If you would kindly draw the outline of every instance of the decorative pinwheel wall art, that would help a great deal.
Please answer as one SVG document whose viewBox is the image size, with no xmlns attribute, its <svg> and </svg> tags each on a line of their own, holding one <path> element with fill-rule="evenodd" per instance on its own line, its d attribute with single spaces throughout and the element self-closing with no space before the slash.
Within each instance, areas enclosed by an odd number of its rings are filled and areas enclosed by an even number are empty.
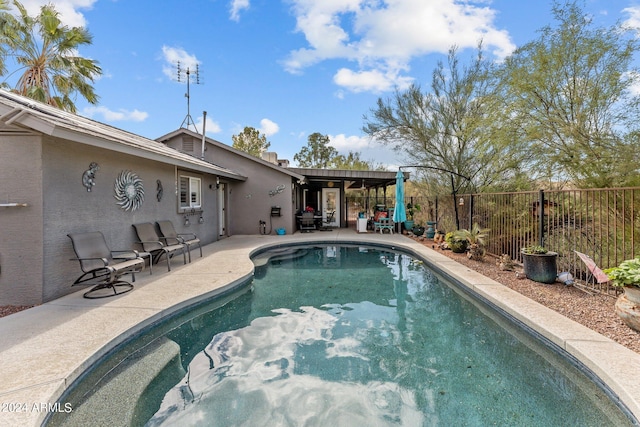
<svg viewBox="0 0 640 427">
<path fill-rule="evenodd" d="M 134 211 L 140 208 L 144 200 L 144 190 L 142 181 L 135 173 L 125 170 L 120 173 L 116 179 L 114 187 L 116 203 L 124 210 L 129 210 Z"/>
</svg>

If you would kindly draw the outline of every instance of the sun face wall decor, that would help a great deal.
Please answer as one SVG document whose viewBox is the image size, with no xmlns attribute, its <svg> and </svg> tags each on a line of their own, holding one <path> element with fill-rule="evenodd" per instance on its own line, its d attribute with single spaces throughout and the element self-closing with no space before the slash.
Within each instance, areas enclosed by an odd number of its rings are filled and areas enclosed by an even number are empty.
<svg viewBox="0 0 640 427">
<path fill-rule="evenodd" d="M 121 209 L 134 211 L 140 208 L 144 200 L 144 190 L 142 181 L 135 173 L 125 170 L 120 173 L 116 179 L 114 187 L 114 196 Z"/>
</svg>

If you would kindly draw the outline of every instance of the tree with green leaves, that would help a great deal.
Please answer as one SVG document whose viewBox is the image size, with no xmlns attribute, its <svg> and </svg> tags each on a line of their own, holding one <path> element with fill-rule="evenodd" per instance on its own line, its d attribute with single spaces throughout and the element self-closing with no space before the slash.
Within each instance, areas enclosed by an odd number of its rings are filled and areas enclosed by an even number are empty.
<svg viewBox="0 0 640 427">
<path fill-rule="evenodd" d="M 0 0 L 0 47 L 3 60 L 0 64 L 0 71 L 5 78 L 3 86 L 8 86 L 7 79 L 15 74 L 20 73 L 13 90 L 19 94 L 70 112 L 76 113 L 75 98 L 78 94 L 92 104 L 97 104 L 98 98 L 91 83 L 103 73 L 97 61 L 78 56 L 79 47 L 91 44 L 92 38 L 89 32 L 82 27 L 70 27 L 63 25 L 53 4 L 42 5 L 39 14 L 34 17 L 29 16 L 23 5 L 17 1 L 12 1 L 19 14 L 14 15 L 9 12 L 7 0 Z M 14 63 L 17 68 L 7 75 L 7 68 Z M 6 58 L 12 58 L 11 64 L 7 62 Z"/>
<path fill-rule="evenodd" d="M 515 139 L 529 143 L 529 152 L 535 155 L 535 161 L 528 166 L 534 174 L 549 173 L 558 181 L 564 179 L 584 187 L 607 187 L 619 185 L 636 185 L 639 146 L 637 118 L 639 114 L 639 98 L 630 90 L 638 73 L 631 68 L 634 54 L 638 51 L 638 39 L 618 25 L 607 28 L 595 28 L 592 19 L 582 8 L 579 1 L 553 2 L 552 10 L 557 25 L 542 27 L 539 38 L 522 46 L 506 59 L 499 76 L 504 88 L 505 108 L 510 120 L 504 123 L 511 131 Z"/>
<path fill-rule="evenodd" d="M 433 72 L 430 90 L 423 93 L 420 85 L 414 84 L 404 91 L 396 91 L 394 97 L 386 100 L 378 99 L 377 107 L 364 117 L 363 131 L 376 141 L 390 146 L 402 155 L 406 165 L 420 165 L 417 171 L 436 193 L 446 187 L 456 191 L 471 192 L 504 183 L 514 176 L 523 151 L 507 139 L 497 133 L 493 124 L 500 104 L 497 95 L 497 83 L 494 78 L 492 63 L 485 58 L 480 43 L 475 57 L 468 66 L 461 65 L 456 47 L 451 47 L 446 62 L 440 61 Z"/>
<path fill-rule="evenodd" d="M 323 135 L 317 132 L 309 135 L 307 145 L 300 150 L 300 152 L 294 155 L 294 159 L 298 164 L 299 167 L 306 168 L 316 168 L 327 169 L 332 168 L 332 162 L 338 154 L 337 150 L 333 147 L 329 145 L 330 139 L 328 135 Z"/>
<path fill-rule="evenodd" d="M 361 159 L 359 152 L 349 151 L 347 155 L 338 154 L 333 158 L 331 167 L 332 169 L 351 170 L 376 170 L 381 171 L 386 169 L 382 164 L 375 164 L 375 162 Z"/>
<path fill-rule="evenodd" d="M 262 134 L 256 129 L 252 127 L 244 127 L 243 131 L 240 134 L 231 136 L 233 142 L 232 147 L 257 157 L 261 157 L 264 152 L 270 147 L 270 142 L 267 141 L 266 136 Z"/>
<path fill-rule="evenodd" d="M 3 36 L 0 30 L 0 76 L 5 75 L 7 70 L 6 67 L 6 58 L 8 54 L 8 48 L 7 44 L 3 41 L 5 36 Z M 7 24 L 7 19 L 10 15 L 8 14 L 9 6 L 6 0 L 0 0 L 0 28 L 5 28 Z"/>
</svg>

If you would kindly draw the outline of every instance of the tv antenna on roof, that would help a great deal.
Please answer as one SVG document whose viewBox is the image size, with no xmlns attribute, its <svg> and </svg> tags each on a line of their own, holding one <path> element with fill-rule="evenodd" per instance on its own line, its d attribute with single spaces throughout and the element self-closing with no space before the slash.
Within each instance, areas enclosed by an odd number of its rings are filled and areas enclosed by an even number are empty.
<svg viewBox="0 0 640 427">
<path fill-rule="evenodd" d="M 179 60 L 177 63 L 177 81 L 179 82 L 186 81 L 187 87 L 187 91 L 185 95 L 187 99 L 187 114 L 180 127 L 188 129 L 192 125 L 196 133 L 198 133 L 198 130 L 193 119 L 190 114 L 190 84 L 193 79 L 195 84 L 200 84 L 199 66 L 196 62 L 195 71 L 190 69 L 188 66 L 185 70 L 182 68 Z"/>
</svg>

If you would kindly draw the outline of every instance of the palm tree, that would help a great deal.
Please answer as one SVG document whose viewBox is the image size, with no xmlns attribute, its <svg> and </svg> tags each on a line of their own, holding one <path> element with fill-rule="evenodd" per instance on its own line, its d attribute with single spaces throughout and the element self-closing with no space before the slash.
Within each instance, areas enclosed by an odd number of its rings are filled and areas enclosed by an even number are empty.
<svg viewBox="0 0 640 427">
<path fill-rule="evenodd" d="M 8 12 L 5 0 L 0 0 L 0 54 L 4 58 L 8 54 L 19 67 L 8 76 L 22 72 L 13 90 L 22 95 L 73 113 L 76 113 L 75 98 L 78 93 L 92 104 L 97 104 L 98 98 L 92 85 L 94 79 L 103 73 L 97 62 L 78 56 L 76 51 L 80 46 L 91 44 L 92 36 L 82 27 L 70 28 L 60 22 L 59 14 L 51 4 L 41 6 L 39 15 L 30 18 L 22 4 L 15 0 L 13 2 L 19 13 L 16 17 Z M 4 74 L 6 64 L 0 59 L 0 73 Z"/>
<path fill-rule="evenodd" d="M 6 20 L 7 16 L 11 16 L 6 12 L 9 10 L 9 6 L 6 0 L 0 0 L 0 77 L 6 73 L 5 60 L 8 53 L 6 44 L 4 41 L 6 37 L 1 33 L 2 29 L 6 28 Z"/>
</svg>

